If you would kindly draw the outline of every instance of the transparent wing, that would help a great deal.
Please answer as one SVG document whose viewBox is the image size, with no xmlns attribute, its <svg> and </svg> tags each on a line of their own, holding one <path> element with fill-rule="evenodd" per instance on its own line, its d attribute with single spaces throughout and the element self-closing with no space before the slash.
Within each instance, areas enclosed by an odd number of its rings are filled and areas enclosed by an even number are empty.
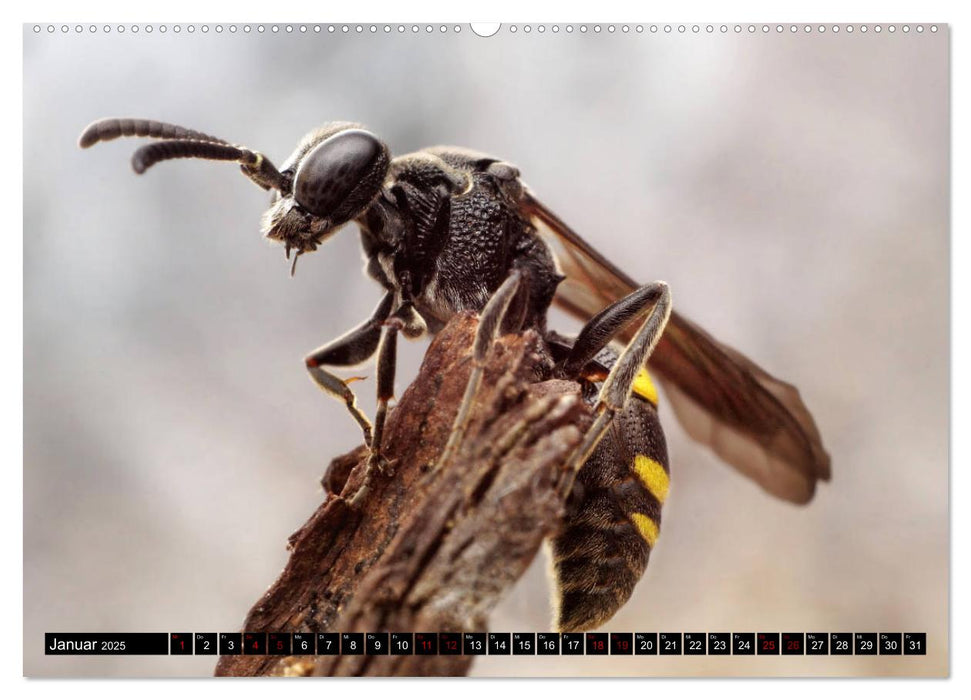
<svg viewBox="0 0 971 700">
<path fill-rule="evenodd" d="M 664 335 L 648 363 L 661 383 L 678 419 L 692 438 L 711 447 L 717 455 L 777 497 L 797 503 L 810 501 L 817 481 L 830 478 L 830 460 L 813 419 L 795 387 L 773 377 L 737 351 L 721 343 L 697 325 L 675 312 L 671 316 Z M 639 285 L 602 256 L 526 189 L 523 200 L 524 212 L 552 249 L 566 278 L 559 287 L 553 303 L 582 320 L 587 320 L 608 305 L 635 290 Z M 628 341 L 636 329 L 631 329 L 618 339 Z"/>
</svg>

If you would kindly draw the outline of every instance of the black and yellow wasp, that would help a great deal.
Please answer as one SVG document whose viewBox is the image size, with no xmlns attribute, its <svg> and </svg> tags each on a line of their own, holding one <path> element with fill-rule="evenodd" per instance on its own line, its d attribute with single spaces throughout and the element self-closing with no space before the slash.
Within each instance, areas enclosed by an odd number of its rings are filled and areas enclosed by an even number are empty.
<svg viewBox="0 0 971 700">
<path fill-rule="evenodd" d="M 658 395 L 645 364 L 651 367 L 686 431 L 773 495 L 800 504 L 812 499 L 817 480 L 830 478 L 829 459 L 812 418 L 794 387 L 778 380 L 671 309 L 671 294 L 663 281 L 639 286 L 575 233 L 522 183 L 517 167 L 493 157 L 461 148 L 436 147 L 393 158 L 386 145 L 360 125 L 337 121 L 309 133 L 279 170 L 261 153 L 188 129 L 145 119 L 104 119 L 89 126 L 79 139 L 82 147 L 128 135 L 159 139 L 136 150 L 132 163 L 138 174 L 161 160 L 195 158 L 236 162 L 250 179 L 273 195 L 262 221 L 263 235 L 284 245 L 294 264 L 351 220 L 358 224 L 368 272 L 386 291 L 370 319 L 306 356 L 306 366 L 317 385 L 344 402 L 362 430 L 371 452 L 365 486 L 382 471 L 382 432 L 393 391 L 397 334 L 412 338 L 438 331 L 455 313 L 471 309 L 481 315 L 468 388 L 439 464 L 451 459 L 462 438 L 490 347 L 497 334 L 534 329 L 543 335 L 556 362 L 555 376 L 579 382 L 595 419 L 567 466 L 575 476 L 565 523 L 551 542 L 557 590 L 556 627 L 565 631 L 590 629 L 604 623 L 627 601 L 645 569 L 658 535 L 670 474 L 665 442 L 657 414 Z M 327 368 L 354 366 L 376 355 L 378 406 L 373 424 L 358 407 L 350 387 Z M 547 330 L 547 311 L 553 303 L 587 323 L 575 339 Z M 619 355 L 608 346 L 615 341 L 625 344 Z"/>
</svg>

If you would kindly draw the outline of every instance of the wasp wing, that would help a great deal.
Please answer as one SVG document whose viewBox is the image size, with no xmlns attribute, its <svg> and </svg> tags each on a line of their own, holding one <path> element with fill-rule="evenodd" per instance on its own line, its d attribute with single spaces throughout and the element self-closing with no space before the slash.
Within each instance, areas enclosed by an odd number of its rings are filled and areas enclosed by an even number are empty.
<svg viewBox="0 0 971 700">
<path fill-rule="evenodd" d="M 830 460 L 813 419 L 795 387 L 773 377 L 737 351 L 717 341 L 697 325 L 675 312 L 671 316 L 662 338 L 649 361 L 663 387 L 679 420 L 692 438 L 710 446 L 717 455 L 776 496 L 799 504 L 810 501 L 817 481 L 830 478 Z M 640 286 L 581 238 L 527 189 L 523 197 L 523 211 L 550 245 L 566 278 L 559 287 L 553 303 L 584 321 Z M 618 339 L 627 342 L 637 329 L 626 329 Z"/>
</svg>

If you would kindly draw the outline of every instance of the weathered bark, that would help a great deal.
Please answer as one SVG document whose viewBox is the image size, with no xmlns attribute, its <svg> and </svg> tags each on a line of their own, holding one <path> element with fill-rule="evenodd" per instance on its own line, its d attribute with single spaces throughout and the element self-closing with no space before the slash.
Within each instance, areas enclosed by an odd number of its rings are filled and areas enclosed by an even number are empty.
<svg viewBox="0 0 971 700">
<path fill-rule="evenodd" d="M 502 337 L 490 358 L 464 443 L 455 459 L 436 471 L 432 468 L 448 436 L 471 369 L 470 349 L 477 325 L 474 316 L 462 315 L 451 322 L 432 342 L 418 376 L 389 415 L 384 452 L 394 465 L 392 475 L 377 475 L 358 509 L 347 504 L 362 482 L 367 453 L 363 446 L 331 462 L 323 481 L 331 494 L 302 528 L 290 537 L 291 558 L 277 581 L 252 608 L 242 628 L 249 632 L 289 631 L 388 632 L 485 631 L 489 612 L 531 563 L 543 539 L 555 531 L 563 511 L 563 465 L 590 420 L 575 383 L 547 379 L 552 364 L 541 338 L 533 332 Z M 469 671 L 471 656 L 417 656 L 221 657 L 216 675 L 360 675 L 383 676 L 460 675 Z"/>
</svg>

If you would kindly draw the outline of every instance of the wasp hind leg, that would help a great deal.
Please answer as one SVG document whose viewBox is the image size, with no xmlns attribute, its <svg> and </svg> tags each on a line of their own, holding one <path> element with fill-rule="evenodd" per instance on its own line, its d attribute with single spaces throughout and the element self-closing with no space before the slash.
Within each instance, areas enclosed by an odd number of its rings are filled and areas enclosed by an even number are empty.
<svg viewBox="0 0 971 700">
<path fill-rule="evenodd" d="M 648 315 L 633 338 L 624 349 L 602 384 L 594 410 L 595 420 L 568 461 L 562 488 L 564 493 L 569 493 L 577 473 L 597 446 L 618 413 L 623 410 L 631 394 L 638 374 L 649 358 L 661 337 L 671 312 L 671 295 L 666 282 L 655 282 L 640 288 L 631 294 L 609 306 L 588 322 L 579 335 L 563 367 L 563 373 L 568 378 L 578 378 L 585 365 L 610 342 L 615 335 L 635 317 L 650 309 Z"/>
<path fill-rule="evenodd" d="M 471 418 L 471 411 L 478 389 L 481 384 L 488 355 L 500 330 L 504 325 L 511 304 L 520 289 L 523 275 L 519 270 L 514 270 L 505 281 L 493 294 L 481 313 L 473 347 L 473 367 L 458 412 L 454 421 L 445 447 L 436 465 L 436 471 L 452 459 L 460 446 Z"/>
<path fill-rule="evenodd" d="M 658 535 L 662 505 L 667 495 L 668 471 L 667 453 L 654 399 L 637 384 L 637 378 L 663 332 L 670 310 L 670 296 L 665 283 L 655 283 L 641 288 L 602 311 L 584 327 L 557 373 L 567 379 L 581 379 L 587 366 L 626 325 L 647 314 L 633 338 L 620 356 L 611 354 L 608 358 L 598 357 L 598 363 L 609 370 L 595 403 L 595 421 L 570 459 L 562 481 L 563 492 L 570 495 L 562 529 L 550 541 L 551 560 L 555 586 L 554 625 L 559 631 L 572 632 L 594 629 L 607 621 L 626 603 L 645 570 Z M 629 399 L 635 391 L 644 401 Z"/>
</svg>

